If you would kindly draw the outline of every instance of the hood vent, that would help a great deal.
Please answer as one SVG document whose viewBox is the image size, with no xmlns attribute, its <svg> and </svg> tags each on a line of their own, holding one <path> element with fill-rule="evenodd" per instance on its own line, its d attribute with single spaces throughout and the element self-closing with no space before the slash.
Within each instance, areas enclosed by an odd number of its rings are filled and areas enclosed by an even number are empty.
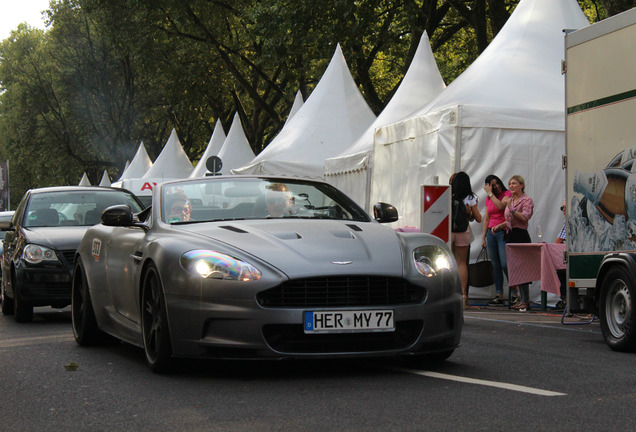
<svg viewBox="0 0 636 432">
<path fill-rule="evenodd" d="M 220 226 L 220 228 L 221 228 L 235 232 L 240 233 L 246 233 L 248 232 L 240 228 L 234 226 L 230 226 L 228 225 L 226 226 Z"/>
<path fill-rule="evenodd" d="M 360 231 L 364 231 L 358 225 L 352 224 L 347 224 L 348 227 L 355 231 L 362 232 Z"/>
</svg>

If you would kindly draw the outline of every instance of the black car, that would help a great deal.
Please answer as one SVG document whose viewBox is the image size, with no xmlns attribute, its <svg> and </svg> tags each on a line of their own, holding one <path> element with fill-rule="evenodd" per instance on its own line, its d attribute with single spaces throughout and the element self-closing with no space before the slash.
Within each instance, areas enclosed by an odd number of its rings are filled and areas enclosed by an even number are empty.
<svg viewBox="0 0 636 432">
<path fill-rule="evenodd" d="M 121 189 L 97 187 L 65 186 L 28 190 L 20 203 L 11 221 L 0 221 L 0 230 L 7 230 L 3 241 L 2 264 L 2 285 L 0 292 L 2 313 L 6 315 L 14 315 L 16 322 L 27 322 L 32 320 L 34 306 L 51 306 L 55 308 L 63 308 L 71 303 L 71 276 L 75 251 L 88 227 L 100 223 L 102 211 L 110 206 L 123 204 L 131 207 L 132 211 L 139 212 L 144 208 L 141 202 L 129 191 Z"/>
</svg>

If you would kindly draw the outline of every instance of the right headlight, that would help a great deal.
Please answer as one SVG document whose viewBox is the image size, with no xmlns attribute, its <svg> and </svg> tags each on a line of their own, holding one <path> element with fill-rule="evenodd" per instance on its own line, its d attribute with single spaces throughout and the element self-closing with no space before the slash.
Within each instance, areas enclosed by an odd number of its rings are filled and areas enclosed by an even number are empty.
<svg viewBox="0 0 636 432">
<path fill-rule="evenodd" d="M 419 247 L 413 250 L 412 257 L 413 258 L 415 267 L 420 274 L 427 277 L 432 277 L 450 270 L 452 266 L 452 260 L 445 250 L 438 246 L 432 245 L 428 245 Z"/>
<path fill-rule="evenodd" d="M 34 244 L 27 244 L 24 248 L 22 258 L 27 262 L 31 264 L 38 264 L 45 261 L 50 262 L 59 262 L 55 251 L 49 248 L 42 246 Z"/>
</svg>

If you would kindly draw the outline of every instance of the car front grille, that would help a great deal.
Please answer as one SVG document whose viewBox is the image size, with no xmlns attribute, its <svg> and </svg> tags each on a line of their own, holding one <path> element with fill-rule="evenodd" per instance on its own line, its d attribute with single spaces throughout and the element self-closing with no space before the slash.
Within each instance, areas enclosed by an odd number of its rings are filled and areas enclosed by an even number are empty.
<svg viewBox="0 0 636 432">
<path fill-rule="evenodd" d="M 406 280 L 399 278 L 371 276 L 332 276 L 327 277 L 300 279 L 287 281 L 280 285 L 257 294 L 257 301 L 263 307 L 341 307 L 395 305 L 420 303 L 426 296 L 426 288 L 411 284 Z"/>
<path fill-rule="evenodd" d="M 74 250 L 63 250 L 59 252 L 63 255 L 63 256 L 70 266 L 72 268 L 74 264 L 74 259 L 76 251 L 76 250 L 72 249 Z"/>
</svg>

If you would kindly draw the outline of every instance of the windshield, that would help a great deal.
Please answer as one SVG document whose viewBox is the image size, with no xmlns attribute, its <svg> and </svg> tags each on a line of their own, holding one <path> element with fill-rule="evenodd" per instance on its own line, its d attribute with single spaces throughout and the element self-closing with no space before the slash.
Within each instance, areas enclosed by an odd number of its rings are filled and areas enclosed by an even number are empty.
<svg viewBox="0 0 636 432">
<path fill-rule="evenodd" d="M 124 191 L 108 190 L 98 190 L 93 191 L 55 191 L 39 193 L 34 193 L 30 198 L 25 214 L 24 227 L 80 226 L 91 226 L 100 223 L 103 210 L 110 206 L 122 204 L 128 205 L 134 213 L 140 212 L 142 208 L 130 193 Z"/>
<path fill-rule="evenodd" d="M 162 211 L 162 221 L 172 223 L 181 223 L 245 219 L 272 219 L 287 218 L 351 220 L 362 222 L 370 221 L 368 215 L 350 199 L 329 184 L 298 180 L 286 180 L 255 178 L 230 179 L 226 178 L 205 178 L 187 182 L 167 183 L 161 188 Z"/>
</svg>

